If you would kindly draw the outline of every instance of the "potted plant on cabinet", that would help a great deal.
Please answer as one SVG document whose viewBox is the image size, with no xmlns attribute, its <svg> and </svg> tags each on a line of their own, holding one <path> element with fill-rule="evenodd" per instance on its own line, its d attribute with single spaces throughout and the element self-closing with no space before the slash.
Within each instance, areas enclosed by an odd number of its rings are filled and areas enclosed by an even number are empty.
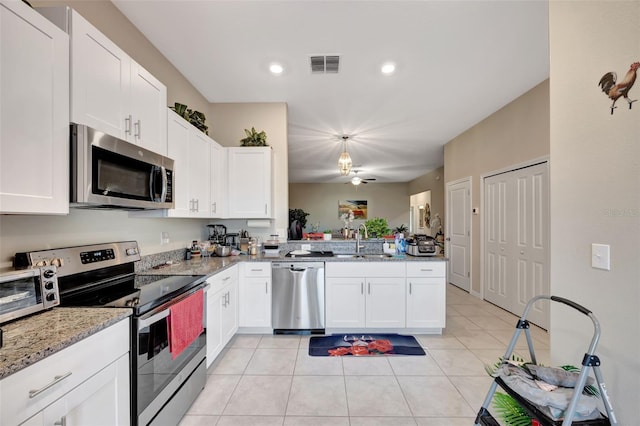
<svg viewBox="0 0 640 426">
<path fill-rule="evenodd" d="M 323 235 L 324 240 L 331 240 L 332 238 L 332 231 L 330 230 L 324 230 Z"/>
<path fill-rule="evenodd" d="M 251 130 L 245 129 L 244 130 L 246 137 L 240 140 L 242 146 L 267 146 L 266 139 L 267 137 L 264 131 L 257 132 L 253 126 Z"/>
</svg>

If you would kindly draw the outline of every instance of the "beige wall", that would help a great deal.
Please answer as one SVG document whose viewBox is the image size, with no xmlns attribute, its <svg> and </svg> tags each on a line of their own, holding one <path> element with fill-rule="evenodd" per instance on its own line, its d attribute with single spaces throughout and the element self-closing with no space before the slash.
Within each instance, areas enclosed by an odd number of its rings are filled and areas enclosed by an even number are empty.
<svg viewBox="0 0 640 426">
<path fill-rule="evenodd" d="M 632 62 L 640 61 L 640 2 L 550 1 L 550 18 L 551 66 L 550 70 L 551 144 L 551 289 L 553 294 L 571 299 L 591 309 L 600 322 L 602 335 L 597 353 L 601 359 L 604 378 L 620 425 L 636 425 L 640 418 L 640 269 L 640 103 L 636 103 L 630 111 L 624 99 L 620 99 L 612 116 L 609 109 L 611 102 L 596 85 L 605 72 L 616 71 L 619 83 Z M 561 305 L 553 304 L 551 311 L 551 354 L 553 364 L 580 362 L 593 332 L 593 326 L 586 317 Z M 611 271 L 591 268 L 591 243 L 609 244 L 611 248 Z M 640 99 L 640 87 L 637 80 L 629 94 L 632 99 Z"/>
<path fill-rule="evenodd" d="M 460 135 L 445 145 L 444 183 L 451 182 L 468 176 L 472 177 L 471 200 L 472 207 L 480 207 L 480 192 L 481 176 L 487 173 L 549 155 L 549 81 L 547 80 Z M 482 212 L 478 215 L 472 215 L 471 231 L 472 239 L 472 257 L 471 261 L 472 275 L 472 291 L 479 294 L 481 290 L 480 281 L 480 227 Z M 446 215 L 442 217 L 444 226 Z"/>
<path fill-rule="evenodd" d="M 376 217 L 386 218 L 391 229 L 403 224 L 408 227 L 409 219 L 409 204 L 410 200 L 407 183 L 373 183 L 359 186 L 357 190 L 355 186 L 342 184 L 290 183 L 289 188 L 289 208 L 300 208 L 310 214 L 307 218 L 307 231 L 310 231 L 310 224 L 320 222 L 320 231 L 327 229 L 338 230 L 343 225 L 338 216 L 338 202 L 345 200 L 368 200 L 368 219 Z M 365 221 L 355 220 L 354 227 Z"/>
<path fill-rule="evenodd" d="M 168 98 L 168 105 L 173 106 L 176 101 L 187 105 L 192 109 L 198 110 L 206 114 L 209 103 L 189 82 L 145 37 L 110 1 L 100 0 L 33 0 L 29 2 L 35 7 L 43 7 L 65 5 L 73 8 L 136 61 L 167 86 Z"/>
<path fill-rule="evenodd" d="M 240 139 L 245 137 L 244 129 L 255 127 L 257 131 L 265 131 L 267 135 L 267 144 L 272 147 L 274 155 L 273 160 L 273 200 L 274 212 L 273 231 L 288 228 L 288 136 L 287 107 L 286 103 L 214 103 L 209 106 L 209 135 L 223 146 L 232 147 L 240 146 Z M 245 172 L 251 174 L 251 169 Z"/>
</svg>

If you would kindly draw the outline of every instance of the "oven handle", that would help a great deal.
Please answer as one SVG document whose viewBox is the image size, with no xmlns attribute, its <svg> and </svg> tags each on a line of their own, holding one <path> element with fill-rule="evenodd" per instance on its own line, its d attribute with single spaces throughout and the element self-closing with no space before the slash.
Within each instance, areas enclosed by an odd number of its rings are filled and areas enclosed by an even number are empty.
<svg viewBox="0 0 640 426">
<path fill-rule="evenodd" d="M 169 316 L 171 306 L 189 297 L 198 291 L 206 288 L 207 284 L 206 282 L 201 284 L 161 305 L 151 311 L 138 319 L 138 331 L 155 323 L 156 322 Z"/>
</svg>

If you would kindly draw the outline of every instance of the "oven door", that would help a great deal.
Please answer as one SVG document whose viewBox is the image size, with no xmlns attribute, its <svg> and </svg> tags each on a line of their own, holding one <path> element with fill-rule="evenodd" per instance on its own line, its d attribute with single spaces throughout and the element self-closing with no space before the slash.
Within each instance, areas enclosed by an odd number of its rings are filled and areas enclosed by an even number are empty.
<svg viewBox="0 0 640 426">
<path fill-rule="evenodd" d="M 187 297 L 205 286 L 198 286 L 187 294 L 179 297 L 138 318 L 135 322 L 137 326 L 137 335 L 134 339 L 133 357 L 135 377 L 133 386 L 135 390 L 133 397 L 139 426 L 149 424 L 170 400 L 204 360 L 206 355 L 206 336 L 205 331 L 174 359 L 169 349 L 169 345 L 167 324 L 171 305 Z M 203 369 L 202 386 L 206 374 Z"/>
</svg>

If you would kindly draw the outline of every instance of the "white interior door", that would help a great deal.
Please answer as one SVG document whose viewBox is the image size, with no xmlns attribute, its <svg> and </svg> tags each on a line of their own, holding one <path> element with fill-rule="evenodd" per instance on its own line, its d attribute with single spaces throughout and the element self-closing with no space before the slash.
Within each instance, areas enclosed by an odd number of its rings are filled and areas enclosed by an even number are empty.
<svg viewBox="0 0 640 426">
<path fill-rule="evenodd" d="M 548 245 L 549 208 L 548 203 L 548 164 L 545 162 L 488 177 L 484 181 L 484 206 L 486 212 L 484 226 L 484 298 L 518 315 L 522 314 L 526 304 L 534 295 L 549 294 Z M 537 303 L 529 313 L 527 318 L 532 322 L 544 328 L 548 328 L 549 318 L 548 302 L 542 301 Z"/>
<path fill-rule="evenodd" d="M 471 245 L 470 228 L 470 214 L 471 182 L 469 177 L 465 179 L 447 184 L 447 218 L 446 225 L 447 229 L 446 238 L 448 251 L 445 253 L 449 259 L 448 266 L 448 272 L 449 282 L 467 291 L 470 291 L 471 284 L 470 271 Z"/>
</svg>

